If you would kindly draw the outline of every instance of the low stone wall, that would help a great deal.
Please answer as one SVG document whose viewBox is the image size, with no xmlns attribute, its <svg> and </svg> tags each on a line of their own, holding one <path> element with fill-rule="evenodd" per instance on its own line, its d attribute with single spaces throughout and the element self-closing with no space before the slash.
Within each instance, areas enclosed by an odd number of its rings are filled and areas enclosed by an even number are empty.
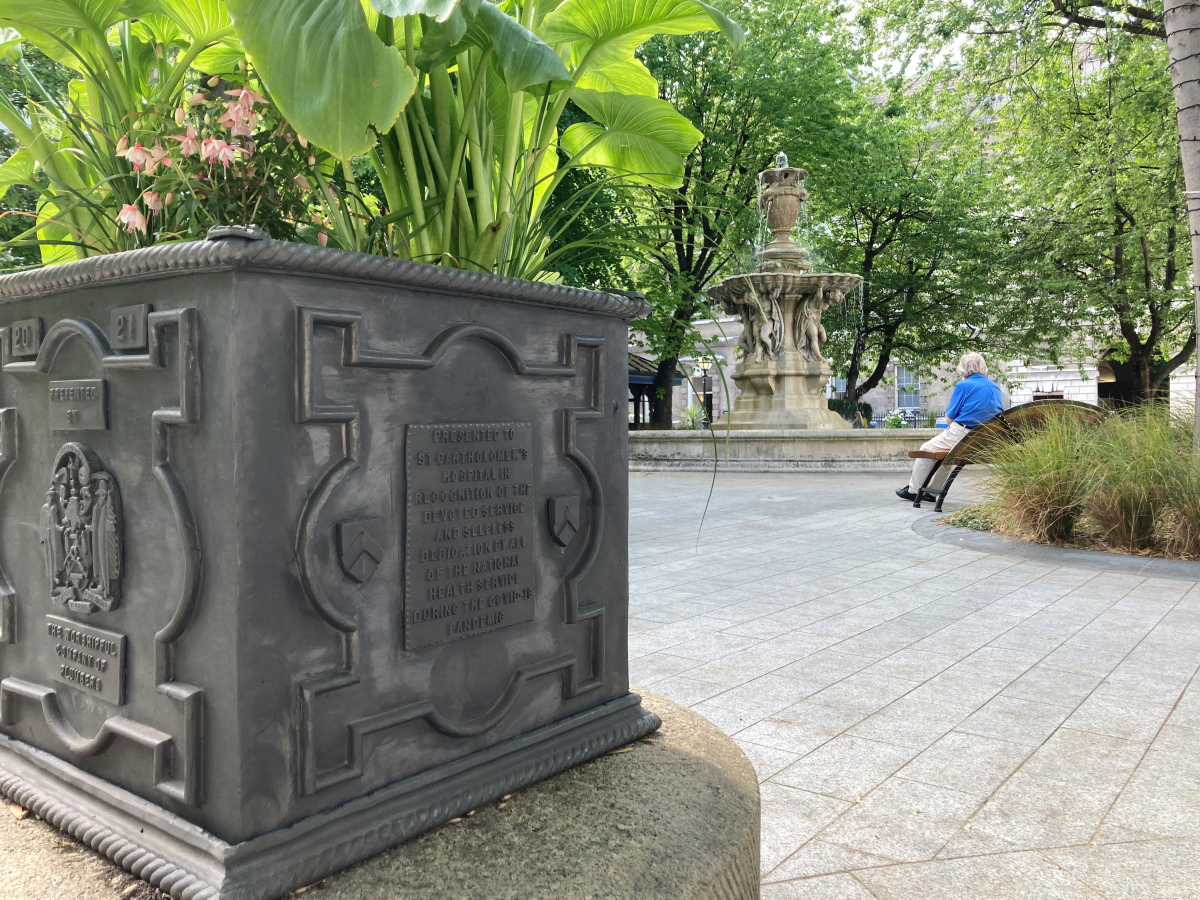
<svg viewBox="0 0 1200 900">
<path fill-rule="evenodd" d="M 903 471 L 912 465 L 906 454 L 939 433 L 939 429 L 861 429 L 840 431 L 754 430 L 724 432 L 718 427 L 715 432 L 696 430 L 659 431 L 631 431 L 629 435 L 629 457 L 631 471 L 711 471 L 716 459 L 719 470 L 754 472 L 787 471 Z"/>
</svg>

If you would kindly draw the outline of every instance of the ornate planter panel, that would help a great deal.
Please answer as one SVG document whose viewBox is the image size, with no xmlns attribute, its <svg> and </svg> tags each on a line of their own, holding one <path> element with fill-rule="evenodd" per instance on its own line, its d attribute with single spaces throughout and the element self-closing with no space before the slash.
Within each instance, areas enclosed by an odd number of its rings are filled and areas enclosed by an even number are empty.
<svg viewBox="0 0 1200 900">
<path fill-rule="evenodd" d="M 0 279 L 0 789 L 178 897 L 268 897 L 306 883 L 500 795 L 644 734 L 658 724 L 627 691 L 627 569 L 626 321 L 638 308 L 610 296 L 273 242 L 251 229 L 222 229 L 202 243 L 146 250 Z"/>
</svg>

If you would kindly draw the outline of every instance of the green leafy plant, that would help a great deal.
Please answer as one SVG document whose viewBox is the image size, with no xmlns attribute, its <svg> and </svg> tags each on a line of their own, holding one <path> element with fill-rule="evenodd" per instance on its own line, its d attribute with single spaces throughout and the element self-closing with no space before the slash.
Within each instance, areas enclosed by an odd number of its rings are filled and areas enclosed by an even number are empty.
<svg viewBox="0 0 1200 900">
<path fill-rule="evenodd" d="M 671 187 L 683 177 L 683 161 L 701 134 L 659 95 L 655 80 L 633 54 L 652 35 L 720 31 L 737 44 L 743 37 L 738 25 L 701 0 L 563 0 L 559 3 L 512 2 L 496 5 L 483 0 L 375 0 L 366 8 L 356 0 L 304 0 L 292 5 L 268 0 L 227 0 L 238 34 L 283 113 L 299 132 L 344 162 L 361 153 L 369 157 L 384 196 L 378 215 L 365 212 L 357 184 L 348 172 L 342 206 L 355 214 L 333 224 L 331 239 L 342 246 L 393 253 L 415 259 L 518 276 L 556 280 L 548 253 L 573 216 L 546 216 L 557 188 L 571 169 L 592 166 L 633 181 Z M 588 118 L 559 129 L 567 104 L 575 104 Z M 590 200 L 586 193 L 558 199 L 577 214 Z"/>
<path fill-rule="evenodd" d="M 1088 522 L 1109 546 L 1131 552 L 1147 550 L 1152 546 L 1163 513 L 1167 505 L 1174 474 L 1191 452 L 1179 446 L 1170 416 L 1165 410 L 1150 405 L 1109 418 L 1092 432 L 1088 443 L 1090 483 L 1084 509 Z"/>
<path fill-rule="evenodd" d="M 20 107 L 10 96 L 0 96 L 0 121 L 20 146 L 0 167 L 0 191 L 20 186 L 37 194 L 35 209 L 9 213 L 29 219 L 28 227 L 5 243 L 8 248 L 37 247 L 45 264 L 146 245 L 157 241 L 199 236 L 211 224 L 232 221 L 264 223 L 279 233 L 290 216 L 304 215 L 303 191 L 292 189 L 290 176 L 307 154 L 290 153 L 285 123 L 253 89 L 257 86 L 236 45 L 232 23 L 220 0 L 49 0 L 35 4 L 0 0 L 0 51 L 17 66 Z M 72 75 L 65 92 L 57 89 L 24 60 L 25 41 Z"/>
<path fill-rule="evenodd" d="M 986 454 L 988 474 L 987 490 L 995 501 L 997 530 L 1038 542 L 1059 543 L 1072 540 L 1084 511 L 1092 477 L 1091 426 L 1065 415 L 1048 417 L 1038 431 L 1018 443 L 999 441 Z"/>
<path fill-rule="evenodd" d="M 743 32 L 728 17 L 700 0 L 563 0 L 559 3 L 468 0 L 301 0 L 287 4 L 261 0 L 0 0 L 0 53 L 11 53 L 26 40 L 79 75 L 65 99 L 41 88 L 26 69 L 28 105 L 0 102 L 0 121 L 21 145 L 0 170 L 0 183 L 27 185 L 40 193 L 35 223 L 19 239 L 41 246 L 45 263 L 195 235 L 207 219 L 271 220 L 278 230 L 346 248 L 555 281 L 554 259 L 601 240 L 634 246 L 634 236 L 618 233 L 563 241 L 575 222 L 604 189 L 603 182 L 558 192 L 568 172 L 594 167 L 613 179 L 671 188 L 683 177 L 683 161 L 701 134 L 666 101 L 633 51 L 653 35 L 719 31 L 738 44 Z M 144 184 L 194 154 L 169 154 L 166 140 L 177 137 L 217 150 L 220 172 L 188 171 L 175 192 Z M 192 122 L 186 104 L 202 76 L 212 104 L 229 104 L 225 90 L 248 90 L 263 100 L 242 106 L 244 115 L 228 119 L 218 106 L 196 111 L 203 123 Z M 196 136 L 169 131 L 180 107 Z M 170 224 L 169 192 L 186 216 Z M 568 106 L 582 114 L 561 129 Z"/>
<path fill-rule="evenodd" d="M 692 430 L 702 429 L 707 426 L 707 416 L 704 408 L 701 405 L 691 404 L 682 411 L 680 419 L 680 428 Z"/>
</svg>

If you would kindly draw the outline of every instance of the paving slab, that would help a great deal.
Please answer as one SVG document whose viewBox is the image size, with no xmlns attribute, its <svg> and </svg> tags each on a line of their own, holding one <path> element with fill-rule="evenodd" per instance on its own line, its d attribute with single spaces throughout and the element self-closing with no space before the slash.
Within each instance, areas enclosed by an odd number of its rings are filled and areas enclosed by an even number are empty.
<svg viewBox="0 0 1200 900">
<path fill-rule="evenodd" d="M 893 496 L 895 476 L 843 473 L 719 474 L 710 498 L 711 477 L 687 473 L 631 474 L 631 576 L 644 648 L 633 668 L 662 684 L 677 677 L 721 688 L 693 702 L 691 707 L 734 736 L 756 768 L 764 799 L 763 898 L 776 900 L 1200 900 L 1200 754 L 1200 563 L 1175 563 L 960 537 Z M 946 512 L 971 502 L 974 475 L 966 471 Z M 696 665 L 683 667 L 679 644 Z"/>
</svg>

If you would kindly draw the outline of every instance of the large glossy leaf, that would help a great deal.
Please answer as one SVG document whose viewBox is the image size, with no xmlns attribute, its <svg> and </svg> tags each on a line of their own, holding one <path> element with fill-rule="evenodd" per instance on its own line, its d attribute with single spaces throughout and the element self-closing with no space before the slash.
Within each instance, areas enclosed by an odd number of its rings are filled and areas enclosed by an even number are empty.
<svg viewBox="0 0 1200 900">
<path fill-rule="evenodd" d="M 409 15 L 424 15 L 441 22 L 446 21 L 458 6 L 461 0 L 370 0 L 371 4 L 379 13 L 397 18 Z"/>
<path fill-rule="evenodd" d="M 285 4 L 272 0 L 227 0 L 237 33 L 276 104 L 292 125 L 309 140 L 344 160 L 363 153 L 375 143 L 370 126 L 382 131 L 392 127 L 415 88 L 415 79 L 394 47 L 385 46 L 369 28 L 359 0 L 294 0 Z"/>
<path fill-rule="evenodd" d="M 237 64 L 245 58 L 246 54 L 240 43 L 235 39 L 217 43 L 200 53 L 193 62 L 192 67 L 201 72 L 208 74 L 231 74 L 237 71 Z"/>
<path fill-rule="evenodd" d="M 550 44 L 566 43 L 574 45 L 571 50 L 580 57 L 594 50 L 593 62 L 607 64 L 631 57 L 634 51 L 649 38 L 658 34 L 688 34 L 700 31 L 721 31 L 736 47 L 744 39 L 744 33 L 738 25 L 718 10 L 701 0 L 567 0 L 544 18 L 539 33 Z"/>
<path fill-rule="evenodd" d="M 21 46 L 23 39 L 20 33 L 16 29 L 5 27 L 0 27 L 0 58 L 16 62 L 21 56 Z"/>
<path fill-rule="evenodd" d="M 30 42 L 56 61 L 78 68 L 81 63 L 72 48 L 77 52 L 87 52 L 93 47 L 96 35 L 102 35 L 111 27 L 126 18 L 143 10 L 141 5 L 125 0 L 0 0 L 0 23 L 15 28 Z"/>
<path fill-rule="evenodd" d="M 0 199 L 1 201 L 13 185 L 37 185 L 34 179 L 35 167 L 35 160 L 27 148 L 18 148 L 0 167 Z"/>
<path fill-rule="evenodd" d="M 228 32 L 233 24 L 224 0 L 154 0 L 163 13 L 178 24 L 182 31 L 194 40 L 204 43 L 208 43 L 218 39 Z"/>
<path fill-rule="evenodd" d="M 548 82 L 569 80 L 570 75 L 556 52 L 538 37 L 492 3 L 482 1 L 473 17 L 468 11 L 464 20 L 467 29 L 460 37 L 450 26 L 453 21 L 424 29 L 418 63 L 421 68 L 427 69 L 471 47 L 492 47 L 503 74 L 507 91 L 511 93 Z"/>
<path fill-rule="evenodd" d="M 559 80 L 569 80 L 570 75 L 558 55 L 542 40 L 492 3 L 483 2 L 469 32 L 477 27 L 485 34 L 493 47 L 504 74 L 508 92 L 513 93 L 531 86 Z"/>
<path fill-rule="evenodd" d="M 562 147 L 577 163 L 607 168 L 628 175 L 642 182 L 669 188 L 679 187 L 682 180 L 684 158 L 700 141 L 702 134 L 666 101 L 644 96 L 576 89 L 571 98 L 597 122 L 575 124 L 565 131 L 561 140 Z"/>
<path fill-rule="evenodd" d="M 656 79 L 640 60 L 630 57 L 599 68 L 588 68 L 577 84 L 581 88 L 602 91 L 658 97 L 659 87 Z"/>
</svg>

